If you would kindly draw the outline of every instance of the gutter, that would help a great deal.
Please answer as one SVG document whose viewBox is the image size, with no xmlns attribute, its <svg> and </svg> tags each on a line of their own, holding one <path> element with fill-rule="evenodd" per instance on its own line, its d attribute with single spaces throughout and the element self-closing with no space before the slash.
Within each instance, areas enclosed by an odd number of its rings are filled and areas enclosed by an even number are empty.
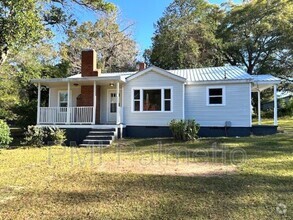
<svg viewBox="0 0 293 220">
<path fill-rule="evenodd" d="M 242 80 L 217 80 L 201 81 L 188 81 L 187 80 L 186 85 L 198 85 L 215 84 L 235 84 L 240 83 L 238 84 L 243 83 L 251 83 L 255 81 L 252 79 L 244 79 Z"/>
<path fill-rule="evenodd" d="M 91 77 L 73 78 L 61 78 L 39 79 L 34 79 L 30 80 L 30 82 L 35 83 L 52 83 L 69 82 L 81 82 L 98 81 L 116 81 L 125 82 L 125 78 L 120 76 L 113 76 L 111 77 Z"/>
</svg>

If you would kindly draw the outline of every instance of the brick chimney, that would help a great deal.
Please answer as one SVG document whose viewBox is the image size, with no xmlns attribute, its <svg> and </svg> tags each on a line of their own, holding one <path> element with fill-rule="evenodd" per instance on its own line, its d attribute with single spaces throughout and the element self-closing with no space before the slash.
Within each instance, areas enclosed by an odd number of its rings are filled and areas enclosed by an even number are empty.
<svg viewBox="0 0 293 220">
<path fill-rule="evenodd" d="M 142 71 L 142 70 L 146 69 L 146 63 L 142 62 L 139 62 L 138 65 L 138 71 Z"/>
<path fill-rule="evenodd" d="M 90 50 L 83 50 L 81 56 L 81 73 L 82 77 L 94 76 L 98 76 L 101 74 L 101 70 L 96 68 L 97 64 L 97 58 L 96 51 L 92 49 L 88 49 Z"/>
</svg>

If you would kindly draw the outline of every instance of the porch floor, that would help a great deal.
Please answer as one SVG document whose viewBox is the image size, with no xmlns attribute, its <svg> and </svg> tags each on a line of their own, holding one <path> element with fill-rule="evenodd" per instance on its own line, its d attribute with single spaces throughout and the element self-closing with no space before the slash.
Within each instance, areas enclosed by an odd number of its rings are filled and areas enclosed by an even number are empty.
<svg viewBox="0 0 293 220">
<path fill-rule="evenodd" d="M 48 124 L 40 124 L 36 126 L 44 127 L 48 127 L 53 126 L 51 127 L 66 128 L 83 128 L 100 129 L 105 129 L 116 128 L 120 127 L 120 125 L 112 124 L 52 124 L 46 123 Z M 123 125 L 123 128 L 127 126 L 125 125 Z"/>
</svg>

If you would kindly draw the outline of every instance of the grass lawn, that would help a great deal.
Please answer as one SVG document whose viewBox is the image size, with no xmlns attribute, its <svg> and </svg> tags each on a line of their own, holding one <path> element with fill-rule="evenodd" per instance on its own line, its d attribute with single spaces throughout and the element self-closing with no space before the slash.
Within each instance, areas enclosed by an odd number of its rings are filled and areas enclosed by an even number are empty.
<svg viewBox="0 0 293 220">
<path fill-rule="evenodd" d="M 120 141 L 108 148 L 101 149 L 85 148 L 67 148 L 57 147 L 5 149 L 0 150 L 0 219 L 293 219 L 293 118 L 279 119 L 281 133 L 275 135 L 262 137 L 228 138 L 204 138 L 194 142 L 184 143 L 176 142 L 170 139 L 129 139 Z"/>
</svg>

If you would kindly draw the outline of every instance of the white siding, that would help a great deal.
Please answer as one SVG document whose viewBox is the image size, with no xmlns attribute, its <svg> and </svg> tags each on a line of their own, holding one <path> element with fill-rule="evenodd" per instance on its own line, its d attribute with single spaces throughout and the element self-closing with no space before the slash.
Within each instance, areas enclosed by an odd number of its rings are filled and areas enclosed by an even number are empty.
<svg viewBox="0 0 293 220">
<path fill-rule="evenodd" d="M 250 83 L 245 84 L 229 84 L 219 85 L 220 87 L 224 86 L 226 91 L 226 105 L 222 106 L 207 106 L 206 100 L 207 96 L 207 87 L 212 85 L 190 85 L 186 86 L 185 93 L 185 119 L 194 119 L 202 126 L 224 126 L 226 121 L 232 121 L 232 127 L 250 127 L 250 113 L 251 109 L 250 98 Z"/>
<path fill-rule="evenodd" d="M 128 82 L 125 86 L 124 91 L 124 122 L 126 125 L 149 126 L 168 126 L 169 122 L 173 119 L 181 119 L 183 116 L 183 107 L 182 109 L 183 103 L 182 97 L 183 91 L 183 83 L 161 75 L 157 73 L 153 72 L 149 72 L 141 76 Z M 131 105 L 132 107 L 132 89 L 141 87 L 172 87 L 173 96 L 172 98 L 173 112 L 132 112 Z"/>
<path fill-rule="evenodd" d="M 58 107 L 58 91 L 67 91 L 67 87 L 53 87 L 49 89 L 49 107 Z M 76 106 L 76 100 L 77 96 L 81 93 L 80 87 L 71 86 L 72 97 L 71 102 L 71 106 L 74 107 Z"/>
</svg>

